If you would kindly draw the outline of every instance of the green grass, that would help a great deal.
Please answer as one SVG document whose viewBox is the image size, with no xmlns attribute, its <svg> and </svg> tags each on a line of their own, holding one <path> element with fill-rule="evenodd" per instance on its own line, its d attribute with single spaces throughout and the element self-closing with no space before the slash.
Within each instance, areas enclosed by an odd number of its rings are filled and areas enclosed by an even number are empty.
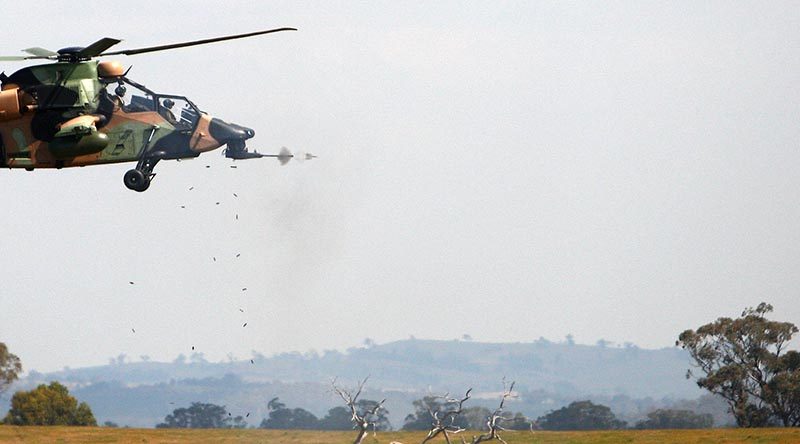
<svg viewBox="0 0 800 444">
<path fill-rule="evenodd" d="M 269 443 L 292 444 L 350 444 L 355 436 L 355 432 L 281 431 L 271 430 L 167 429 L 130 429 L 71 427 L 28 427 L 0 426 L 0 443 Z M 705 444 L 722 443 L 726 444 L 741 443 L 800 443 L 800 429 L 727 429 L 639 431 L 557 432 L 507 432 L 501 436 L 510 444 L 600 444 L 633 443 L 640 444 L 662 443 Z M 375 438 L 371 434 L 365 444 L 387 444 L 395 440 L 405 444 L 419 444 L 425 435 L 425 432 L 379 432 Z M 444 438 L 434 441 L 444 443 Z"/>
</svg>

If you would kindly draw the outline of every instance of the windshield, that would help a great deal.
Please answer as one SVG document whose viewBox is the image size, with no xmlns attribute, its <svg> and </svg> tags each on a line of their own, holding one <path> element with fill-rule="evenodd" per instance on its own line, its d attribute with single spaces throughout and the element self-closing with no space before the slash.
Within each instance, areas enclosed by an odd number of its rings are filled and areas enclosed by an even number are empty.
<svg viewBox="0 0 800 444">
<path fill-rule="evenodd" d="M 124 113 L 157 112 L 177 129 L 193 131 L 196 127 L 202 112 L 187 98 L 183 96 L 156 93 L 135 82 L 123 78 L 124 84 L 110 83 L 104 89 L 104 95 L 112 102 L 117 103 Z"/>
<path fill-rule="evenodd" d="M 165 95 L 156 95 L 155 98 L 157 105 L 157 111 L 178 129 L 189 129 L 193 130 L 199 120 L 200 112 L 187 98 L 181 96 Z"/>
</svg>

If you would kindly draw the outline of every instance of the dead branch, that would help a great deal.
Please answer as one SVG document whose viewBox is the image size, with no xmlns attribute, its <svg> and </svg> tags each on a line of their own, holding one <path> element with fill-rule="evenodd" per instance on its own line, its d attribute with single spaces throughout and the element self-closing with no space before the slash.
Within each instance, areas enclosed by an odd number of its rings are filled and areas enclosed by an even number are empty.
<svg viewBox="0 0 800 444">
<path fill-rule="evenodd" d="M 358 399 L 369 377 L 368 377 L 358 383 L 358 387 L 354 395 L 350 391 L 336 385 L 336 380 L 332 380 L 332 385 L 333 391 L 339 395 L 351 411 L 353 426 L 358 432 L 353 444 L 361 444 L 368 434 L 371 426 L 375 435 L 377 426 L 374 418 L 378 411 L 382 408 L 386 398 L 380 401 L 370 409 L 362 412 L 358 412 L 357 403 Z"/>
<path fill-rule="evenodd" d="M 499 435 L 499 431 L 508 431 L 501 426 L 502 421 L 509 419 L 502 415 L 506 399 L 513 396 L 514 381 L 513 380 L 508 388 L 504 377 L 503 381 L 504 391 L 499 406 L 491 415 L 487 417 L 487 425 L 489 429 L 488 433 L 481 434 L 477 437 L 473 436 L 472 444 L 476 444 L 487 441 L 498 440 L 503 443 L 507 444 L 505 440 Z M 466 444 L 466 442 L 462 437 L 462 443 Z"/>
<path fill-rule="evenodd" d="M 428 406 L 428 410 L 433 420 L 431 428 L 427 436 L 421 443 L 424 444 L 433 439 L 440 434 L 444 434 L 443 435 L 447 444 L 451 444 L 450 438 L 449 434 L 457 434 L 466 430 L 454 424 L 455 420 L 461 413 L 463 409 L 463 403 L 470 399 L 470 394 L 473 388 L 469 388 L 466 392 L 464 397 L 460 399 L 452 398 L 447 394 L 435 398 L 440 398 L 444 399 L 444 405 L 435 412 Z"/>
</svg>

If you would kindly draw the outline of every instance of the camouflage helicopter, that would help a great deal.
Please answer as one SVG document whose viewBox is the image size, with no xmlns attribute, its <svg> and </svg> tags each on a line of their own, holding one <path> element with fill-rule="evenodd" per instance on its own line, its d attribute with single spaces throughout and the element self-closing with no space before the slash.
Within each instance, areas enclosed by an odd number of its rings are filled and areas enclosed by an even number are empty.
<svg viewBox="0 0 800 444">
<path fill-rule="evenodd" d="M 147 190 L 154 176 L 153 169 L 159 161 L 197 157 L 202 153 L 225 146 L 224 155 L 232 159 L 245 159 L 273 157 L 285 164 L 294 156 L 284 148 L 279 154 L 263 154 L 246 149 L 246 141 L 256 134 L 252 129 L 215 118 L 202 111 L 186 96 L 158 93 L 129 78 L 122 64 L 116 61 L 95 61 L 96 56 L 133 55 L 242 38 L 297 29 L 293 28 L 279 28 L 269 30 L 149 47 L 110 52 L 106 50 L 122 41 L 111 38 L 103 38 L 85 47 L 67 47 L 55 52 L 37 47 L 25 49 L 26 56 L 0 57 L 0 61 L 51 60 L 55 63 L 25 67 L 9 75 L 0 72 L 0 167 L 33 169 L 71 167 L 136 161 L 136 166 L 125 173 L 123 180 L 127 188 L 140 192 Z"/>
</svg>

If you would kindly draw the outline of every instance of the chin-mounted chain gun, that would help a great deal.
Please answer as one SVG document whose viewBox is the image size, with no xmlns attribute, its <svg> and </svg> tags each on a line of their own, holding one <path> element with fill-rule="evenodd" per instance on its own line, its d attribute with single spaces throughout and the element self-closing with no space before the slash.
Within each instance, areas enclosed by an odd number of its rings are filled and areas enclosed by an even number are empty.
<svg viewBox="0 0 800 444">
<path fill-rule="evenodd" d="M 269 157 L 278 159 L 281 164 L 284 165 L 294 158 L 301 161 L 315 158 L 318 156 L 308 153 L 300 153 L 294 154 L 285 147 L 283 147 L 278 154 L 263 154 L 256 151 L 249 151 L 243 141 L 232 141 L 228 143 L 224 153 L 225 157 L 233 159 L 248 159 Z"/>
</svg>

